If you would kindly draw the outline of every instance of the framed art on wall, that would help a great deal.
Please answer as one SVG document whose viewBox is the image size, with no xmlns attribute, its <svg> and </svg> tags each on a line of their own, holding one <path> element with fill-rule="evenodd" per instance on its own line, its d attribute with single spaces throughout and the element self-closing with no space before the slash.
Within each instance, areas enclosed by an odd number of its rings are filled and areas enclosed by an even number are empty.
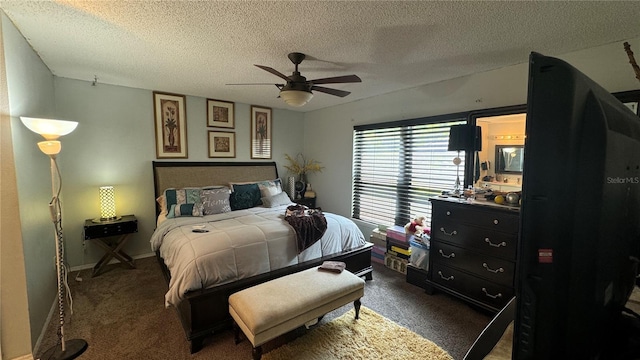
<svg viewBox="0 0 640 360">
<path fill-rule="evenodd" d="M 272 129 L 271 130 L 272 122 L 272 109 L 270 108 L 256 106 L 252 105 L 251 108 L 251 159 L 271 159 Z"/>
<path fill-rule="evenodd" d="M 207 127 L 234 128 L 235 126 L 234 104 L 235 103 L 221 100 L 207 99 Z"/>
<path fill-rule="evenodd" d="M 186 100 L 184 95 L 165 93 L 153 91 L 154 105 L 154 123 L 156 142 L 156 156 L 158 159 L 167 158 L 188 158 L 187 148 L 186 107 Z"/>
<path fill-rule="evenodd" d="M 235 132 L 217 131 L 208 131 L 208 149 L 209 147 L 208 156 L 210 158 L 236 158 L 235 151 L 236 147 L 235 140 Z"/>
</svg>

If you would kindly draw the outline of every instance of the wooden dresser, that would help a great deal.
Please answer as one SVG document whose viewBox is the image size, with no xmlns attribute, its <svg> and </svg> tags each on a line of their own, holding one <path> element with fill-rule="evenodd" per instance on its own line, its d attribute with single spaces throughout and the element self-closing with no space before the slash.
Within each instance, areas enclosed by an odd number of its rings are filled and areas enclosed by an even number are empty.
<svg viewBox="0 0 640 360">
<path fill-rule="evenodd" d="M 514 294 L 514 284 L 519 221 L 519 208 L 496 205 L 492 203 L 476 202 L 472 203 L 454 198 L 439 198 L 432 198 L 431 247 L 429 257 L 429 270 L 426 282 L 428 294 L 436 289 L 449 293 L 488 310 L 497 311 L 505 306 Z"/>
</svg>

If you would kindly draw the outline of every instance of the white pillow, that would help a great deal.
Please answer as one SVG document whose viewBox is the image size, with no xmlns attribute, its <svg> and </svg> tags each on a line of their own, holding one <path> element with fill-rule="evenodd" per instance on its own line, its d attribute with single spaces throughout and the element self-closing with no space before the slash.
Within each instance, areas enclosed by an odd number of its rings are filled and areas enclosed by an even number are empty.
<svg viewBox="0 0 640 360">
<path fill-rule="evenodd" d="M 269 207 L 267 208 L 275 207 L 283 205 L 287 205 L 293 203 L 289 197 L 285 192 L 280 192 L 280 193 L 273 196 L 270 196 L 261 198 L 264 207 Z"/>
<path fill-rule="evenodd" d="M 261 197 L 270 197 L 282 193 L 282 187 L 280 178 L 275 180 L 263 181 L 257 183 L 261 193 Z"/>
</svg>

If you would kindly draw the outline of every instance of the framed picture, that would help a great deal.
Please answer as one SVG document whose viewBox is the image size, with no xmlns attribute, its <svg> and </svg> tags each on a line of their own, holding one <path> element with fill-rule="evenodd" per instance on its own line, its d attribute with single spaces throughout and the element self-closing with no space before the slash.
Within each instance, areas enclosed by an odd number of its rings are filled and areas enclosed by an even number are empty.
<svg viewBox="0 0 640 360">
<path fill-rule="evenodd" d="M 234 103 L 226 101 L 220 100 L 211 99 L 207 99 L 207 127 L 231 128 L 235 127 Z"/>
<path fill-rule="evenodd" d="M 184 95 L 165 93 L 153 91 L 154 105 L 154 124 L 156 140 L 156 156 L 158 159 L 165 158 L 188 158 L 187 145 L 186 106 L 186 100 Z"/>
<path fill-rule="evenodd" d="M 208 154 L 209 158 L 236 158 L 235 151 L 236 153 L 235 132 L 217 131 L 208 131 L 208 144 L 209 152 Z"/>
<path fill-rule="evenodd" d="M 255 106 L 251 105 L 251 159 L 271 159 L 272 133 L 272 109 L 270 108 Z"/>
</svg>

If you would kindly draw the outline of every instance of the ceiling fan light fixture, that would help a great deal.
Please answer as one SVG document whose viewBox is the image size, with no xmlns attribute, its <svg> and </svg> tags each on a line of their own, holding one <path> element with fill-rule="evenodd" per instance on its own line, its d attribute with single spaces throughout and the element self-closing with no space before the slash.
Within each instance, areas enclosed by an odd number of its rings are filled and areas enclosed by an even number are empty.
<svg viewBox="0 0 640 360">
<path fill-rule="evenodd" d="M 296 107 L 300 107 L 306 104 L 313 97 L 312 93 L 308 91 L 294 90 L 280 90 L 280 96 L 288 105 Z"/>
</svg>

